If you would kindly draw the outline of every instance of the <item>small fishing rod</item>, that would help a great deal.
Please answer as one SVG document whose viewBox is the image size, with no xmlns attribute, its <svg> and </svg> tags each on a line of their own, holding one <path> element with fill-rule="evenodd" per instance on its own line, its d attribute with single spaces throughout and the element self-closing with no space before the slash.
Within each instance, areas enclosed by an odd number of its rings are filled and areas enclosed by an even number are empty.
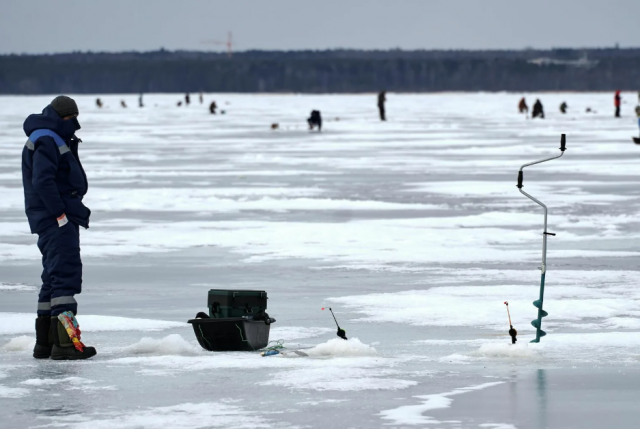
<svg viewBox="0 0 640 429">
<path fill-rule="evenodd" d="M 333 317 L 335 322 L 338 329 L 337 332 L 337 336 L 345 340 L 349 339 L 346 336 L 346 331 L 341 328 L 340 327 L 335 316 L 335 315 L 330 307 L 329 308 L 329 309 Z M 322 308 L 322 310 L 325 310 L 325 308 Z"/>
<path fill-rule="evenodd" d="M 507 311 L 508 315 L 509 323 L 510 328 L 508 332 L 512 339 L 512 344 L 515 344 L 517 340 L 517 330 L 513 327 L 510 316 L 509 305 L 507 301 L 503 302 L 506 306 Z"/>
<path fill-rule="evenodd" d="M 509 325 L 512 326 L 512 322 L 511 321 L 509 309 L 508 305 L 509 305 L 507 301 L 506 301 L 503 303 L 507 306 L 506 307 L 508 313 Z"/>
</svg>

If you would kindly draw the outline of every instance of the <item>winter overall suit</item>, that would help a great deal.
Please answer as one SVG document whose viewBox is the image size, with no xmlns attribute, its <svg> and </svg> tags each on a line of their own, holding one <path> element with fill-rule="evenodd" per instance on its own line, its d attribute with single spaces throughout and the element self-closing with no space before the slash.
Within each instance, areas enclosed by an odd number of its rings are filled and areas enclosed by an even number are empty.
<svg viewBox="0 0 640 429">
<path fill-rule="evenodd" d="M 54 344 L 60 347 L 69 347 L 70 338 L 66 336 L 64 327 L 58 332 L 59 326 L 58 317 L 61 313 L 70 314 L 74 322 L 78 304 L 73 296 L 81 292 L 82 278 L 82 264 L 80 256 L 79 227 L 89 228 L 90 210 L 81 202 L 88 189 L 87 178 L 78 156 L 78 145 L 80 141 L 74 134 L 81 127 L 76 119 L 62 120 L 62 114 L 49 104 L 41 114 L 32 114 L 24 121 L 23 129 L 28 138 L 22 152 L 22 173 L 26 212 L 31 232 L 38 235 L 37 245 L 42 255 L 42 284 L 38 300 L 36 327 L 37 342 L 34 357 L 47 358 L 47 344 L 49 354 Z M 86 358 L 68 351 L 61 359 L 77 359 Z"/>
</svg>

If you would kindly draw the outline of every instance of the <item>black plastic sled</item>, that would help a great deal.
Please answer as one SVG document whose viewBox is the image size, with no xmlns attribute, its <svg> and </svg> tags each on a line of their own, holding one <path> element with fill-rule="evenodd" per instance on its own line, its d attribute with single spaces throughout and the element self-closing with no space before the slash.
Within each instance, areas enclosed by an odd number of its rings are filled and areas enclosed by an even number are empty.
<svg viewBox="0 0 640 429">
<path fill-rule="evenodd" d="M 640 144 L 640 138 L 636 137 L 632 137 L 633 140 L 635 144 Z"/>
<path fill-rule="evenodd" d="M 276 322 L 266 312 L 268 298 L 266 291 L 244 290 L 225 290 L 213 289 L 208 291 L 208 302 L 209 314 L 201 312 L 197 314 L 196 318 L 188 321 L 193 327 L 197 340 L 204 349 L 211 351 L 254 351 L 266 347 L 269 341 L 270 324 Z"/>
<path fill-rule="evenodd" d="M 253 351 L 258 350 L 267 346 L 269 341 L 270 327 L 270 321 L 260 320 L 253 320 L 240 317 L 241 318 L 200 318 L 189 320 L 188 323 L 192 324 L 196 337 L 200 345 L 205 349 L 211 351 Z M 272 321 L 276 320 L 268 319 Z"/>
</svg>

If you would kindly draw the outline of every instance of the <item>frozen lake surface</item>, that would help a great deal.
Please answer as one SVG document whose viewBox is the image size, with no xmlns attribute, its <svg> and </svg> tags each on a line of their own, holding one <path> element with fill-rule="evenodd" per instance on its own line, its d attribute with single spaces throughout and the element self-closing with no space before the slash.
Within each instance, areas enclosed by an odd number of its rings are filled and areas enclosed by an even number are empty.
<svg viewBox="0 0 640 429">
<path fill-rule="evenodd" d="M 86 362 L 39 361 L 32 358 L 34 315 L 39 285 L 40 256 L 24 216 L 20 169 L 24 117 L 41 110 L 53 97 L 0 97 L 0 371 L 0 418 L 3 428 L 46 427 L 83 428 L 354 428 L 377 427 L 487 428 L 497 429 L 635 427 L 640 393 L 639 148 L 630 141 L 638 131 L 633 108 L 635 94 L 624 94 L 623 119 L 613 118 L 613 94 L 546 93 L 526 96 L 530 105 L 539 96 L 548 112 L 546 120 L 528 120 L 515 112 L 520 94 L 474 94 L 388 95 L 388 123 L 378 122 L 374 95 L 205 95 L 205 104 L 176 108 L 180 95 L 148 95 L 141 110 L 132 95 L 102 97 L 107 108 L 96 109 L 93 96 L 79 96 L 81 157 L 90 182 L 86 203 L 93 211 L 90 229 L 81 233 L 84 274 L 83 293 L 77 297 L 84 342 L 98 348 L 98 356 Z M 310 358 L 262 357 L 257 353 L 210 353 L 199 348 L 188 320 L 206 308 L 209 288 L 258 289 L 269 292 L 269 314 L 277 319 L 270 336 L 290 349 L 306 348 Z M 543 341 L 531 344 L 539 286 L 542 210 L 515 189 L 517 172 L 523 163 L 558 154 L 560 133 L 568 134 L 565 157 L 527 170 L 524 189 L 549 205 L 549 246 Z M 313 108 L 323 111 L 323 133 L 308 132 L 305 119 Z M 518 345 L 511 347 L 504 301 L 509 301 L 513 323 L 520 333 Z M 331 306 L 350 340 L 338 340 L 327 306 Z M 214 98 L 226 115 L 209 115 L 207 105 Z M 557 106 L 567 100 L 570 113 L 561 116 Z M 119 99 L 126 99 L 131 108 L 121 109 Z"/>
</svg>

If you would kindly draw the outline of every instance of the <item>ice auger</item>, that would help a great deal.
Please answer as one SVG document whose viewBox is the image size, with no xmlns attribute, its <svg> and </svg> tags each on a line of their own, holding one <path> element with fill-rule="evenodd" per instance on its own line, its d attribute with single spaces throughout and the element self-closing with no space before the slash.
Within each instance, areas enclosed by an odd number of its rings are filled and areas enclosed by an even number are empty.
<svg viewBox="0 0 640 429">
<path fill-rule="evenodd" d="M 547 231 L 547 206 L 540 201 L 522 190 L 523 186 L 523 168 L 559 158 L 563 155 L 566 148 L 566 135 L 561 133 L 561 140 L 560 155 L 546 159 L 525 164 L 521 167 L 518 173 L 518 181 L 517 186 L 522 194 L 536 203 L 544 209 L 544 223 L 543 240 L 542 253 L 541 278 L 539 299 L 532 303 L 538 310 L 537 318 L 530 323 L 536 328 L 536 338 L 530 342 L 535 343 L 539 343 L 541 338 L 547 334 L 541 329 L 542 323 L 542 318 L 548 316 L 547 312 L 543 310 L 544 291 L 546 268 L 547 235 L 555 236 L 555 233 L 551 233 Z"/>
</svg>

